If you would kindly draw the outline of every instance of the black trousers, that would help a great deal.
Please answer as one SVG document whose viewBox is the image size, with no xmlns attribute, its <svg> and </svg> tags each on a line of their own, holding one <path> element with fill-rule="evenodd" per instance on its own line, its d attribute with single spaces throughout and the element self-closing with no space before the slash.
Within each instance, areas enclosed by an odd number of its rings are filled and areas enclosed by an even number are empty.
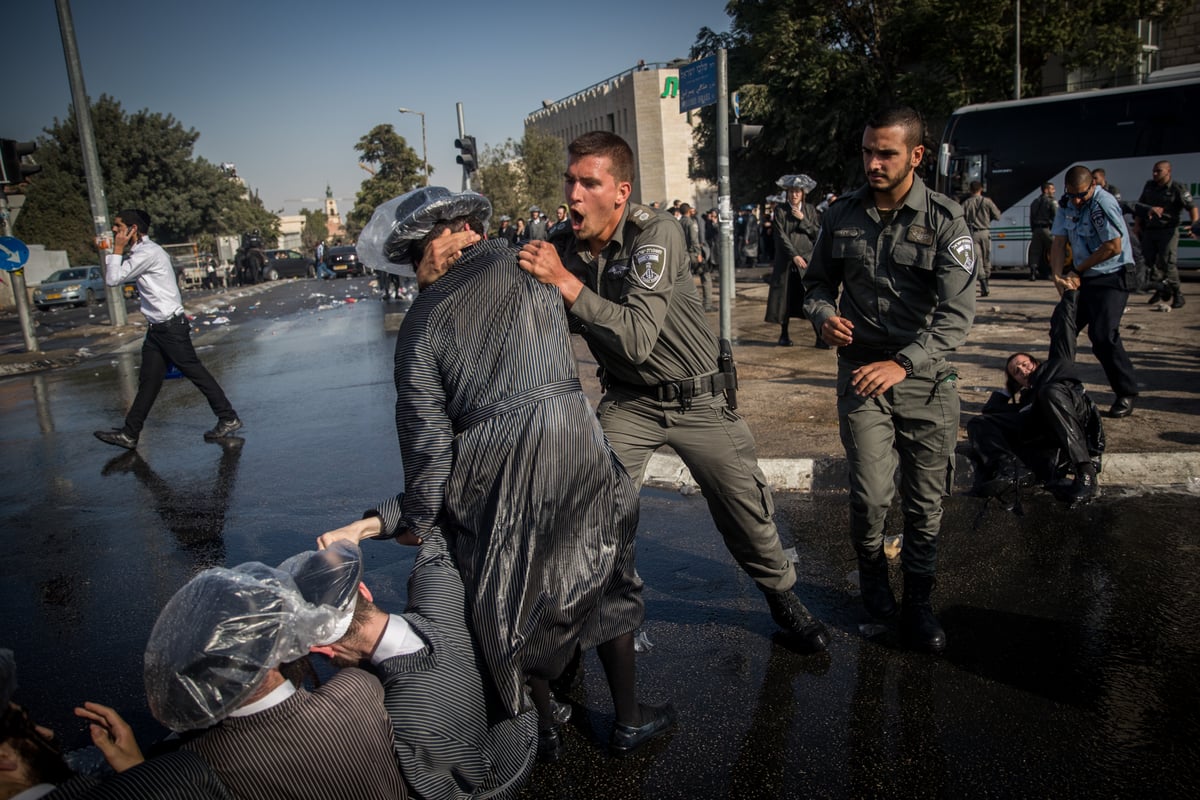
<svg viewBox="0 0 1200 800">
<path fill-rule="evenodd" d="M 205 396 L 215 415 L 222 421 L 235 419 L 237 415 L 222 389 L 198 358 L 190 338 L 190 324 L 185 316 L 179 315 L 166 322 L 150 324 L 142 349 L 142 360 L 137 394 L 127 414 L 124 426 L 124 432 L 136 439 L 140 434 L 146 418 L 160 391 L 169 365 L 174 364 Z"/>
<path fill-rule="evenodd" d="M 1086 326 L 1094 355 L 1100 363 L 1111 386 L 1117 397 L 1135 396 L 1139 393 L 1132 363 L 1126 352 L 1120 337 L 1120 321 L 1128 299 L 1128 292 L 1125 281 L 1125 270 L 1121 268 L 1118 272 L 1084 279 L 1079 290 L 1076 323 L 1076 332 L 1080 331 Z"/>
</svg>

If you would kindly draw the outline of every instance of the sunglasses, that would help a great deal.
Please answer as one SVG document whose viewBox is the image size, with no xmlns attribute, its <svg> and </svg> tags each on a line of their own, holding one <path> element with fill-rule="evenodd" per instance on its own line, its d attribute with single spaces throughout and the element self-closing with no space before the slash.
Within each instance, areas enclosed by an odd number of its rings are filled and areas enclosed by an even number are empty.
<svg viewBox="0 0 1200 800">
<path fill-rule="evenodd" d="M 1080 192 L 1064 192 L 1063 198 L 1068 200 L 1081 199 L 1085 199 L 1091 189 Z"/>
</svg>

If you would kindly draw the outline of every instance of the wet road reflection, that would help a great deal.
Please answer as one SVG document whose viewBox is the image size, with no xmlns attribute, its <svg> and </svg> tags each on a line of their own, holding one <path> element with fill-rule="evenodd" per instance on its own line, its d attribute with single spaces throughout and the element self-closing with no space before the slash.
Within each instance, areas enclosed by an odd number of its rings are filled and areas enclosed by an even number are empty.
<svg viewBox="0 0 1200 800">
<path fill-rule="evenodd" d="M 563 761 L 536 770 L 527 798 L 1194 797 L 1200 789 L 1200 540 L 1200 496 L 1121 496 L 1115 492 L 1074 513 L 1033 492 L 1025 498 L 1023 518 L 992 508 L 980 516 L 980 501 L 956 496 L 946 503 L 935 604 L 950 643 L 942 659 L 907 653 L 888 628 L 870 637 L 859 631 L 866 618 L 847 576 L 853 569 L 844 493 L 775 496 L 785 546 L 796 546 L 800 593 L 833 632 L 830 652 L 819 656 L 797 656 L 777 637 L 760 593 L 728 557 L 701 497 L 647 489 L 644 493 L 637 565 L 646 585 L 648 652 L 638 657 L 640 693 L 648 702 L 673 701 L 681 717 L 680 730 L 642 753 L 614 760 L 602 748 L 613 718 L 599 662 L 589 654 Z M 85 698 L 120 707 L 148 740 L 163 733 L 147 712 L 141 686 L 141 651 L 160 607 L 192 574 L 210 565 L 258 560 L 275 564 L 400 488 L 390 369 L 392 338 L 384 330 L 378 305 L 360 304 L 263 322 L 249 338 L 214 339 L 203 355 L 247 422 L 242 444 L 217 446 L 200 438 L 211 422 L 203 399 L 189 386 L 165 387 L 137 454 L 123 454 L 93 440 L 90 432 L 119 420 L 137 375 L 116 357 L 57 372 L 0 380 L 0 646 L 13 648 L 22 667 L 21 699 L 77 747 L 88 739 L 68 710 Z M 388 543 L 366 544 L 367 581 L 385 608 L 401 608 L 413 550 Z"/>
</svg>

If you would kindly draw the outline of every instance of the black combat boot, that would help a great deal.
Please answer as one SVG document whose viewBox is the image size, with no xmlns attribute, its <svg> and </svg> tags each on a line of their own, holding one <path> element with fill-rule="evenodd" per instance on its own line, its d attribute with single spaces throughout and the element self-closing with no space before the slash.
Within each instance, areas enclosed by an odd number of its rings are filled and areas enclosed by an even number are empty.
<svg viewBox="0 0 1200 800">
<path fill-rule="evenodd" d="M 919 575 L 905 572 L 904 577 L 904 586 L 901 616 L 901 627 L 904 638 L 911 648 L 937 654 L 945 650 L 946 642 L 945 633 L 933 613 L 931 605 L 931 594 L 935 584 L 935 578 L 931 575 Z"/>
<path fill-rule="evenodd" d="M 981 279 L 980 282 L 980 297 L 988 297 L 990 293 L 989 290 L 989 283 L 988 279 Z"/>
<path fill-rule="evenodd" d="M 1184 307 L 1185 303 L 1185 299 L 1181 292 L 1180 288 L 1173 288 L 1171 296 L 1172 301 L 1171 304 L 1171 308 L 1178 309 Z"/>
<path fill-rule="evenodd" d="M 860 588 L 863 603 L 870 616 L 882 620 L 893 617 L 897 611 L 897 604 L 890 586 L 888 563 L 882 549 L 871 557 L 858 556 Z"/>
</svg>

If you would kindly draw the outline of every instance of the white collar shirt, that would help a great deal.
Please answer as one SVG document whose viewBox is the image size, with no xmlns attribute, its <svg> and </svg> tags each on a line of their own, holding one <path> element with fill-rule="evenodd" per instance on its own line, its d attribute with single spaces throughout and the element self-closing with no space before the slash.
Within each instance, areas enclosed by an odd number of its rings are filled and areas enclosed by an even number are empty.
<svg viewBox="0 0 1200 800">
<path fill-rule="evenodd" d="M 110 286 L 120 286 L 131 280 L 136 280 L 142 312 L 148 323 L 160 323 L 165 322 L 183 311 L 182 299 L 174 269 L 169 257 L 161 246 L 144 237 L 130 248 L 126 258 L 112 253 L 106 257 L 105 281 Z"/>
</svg>

